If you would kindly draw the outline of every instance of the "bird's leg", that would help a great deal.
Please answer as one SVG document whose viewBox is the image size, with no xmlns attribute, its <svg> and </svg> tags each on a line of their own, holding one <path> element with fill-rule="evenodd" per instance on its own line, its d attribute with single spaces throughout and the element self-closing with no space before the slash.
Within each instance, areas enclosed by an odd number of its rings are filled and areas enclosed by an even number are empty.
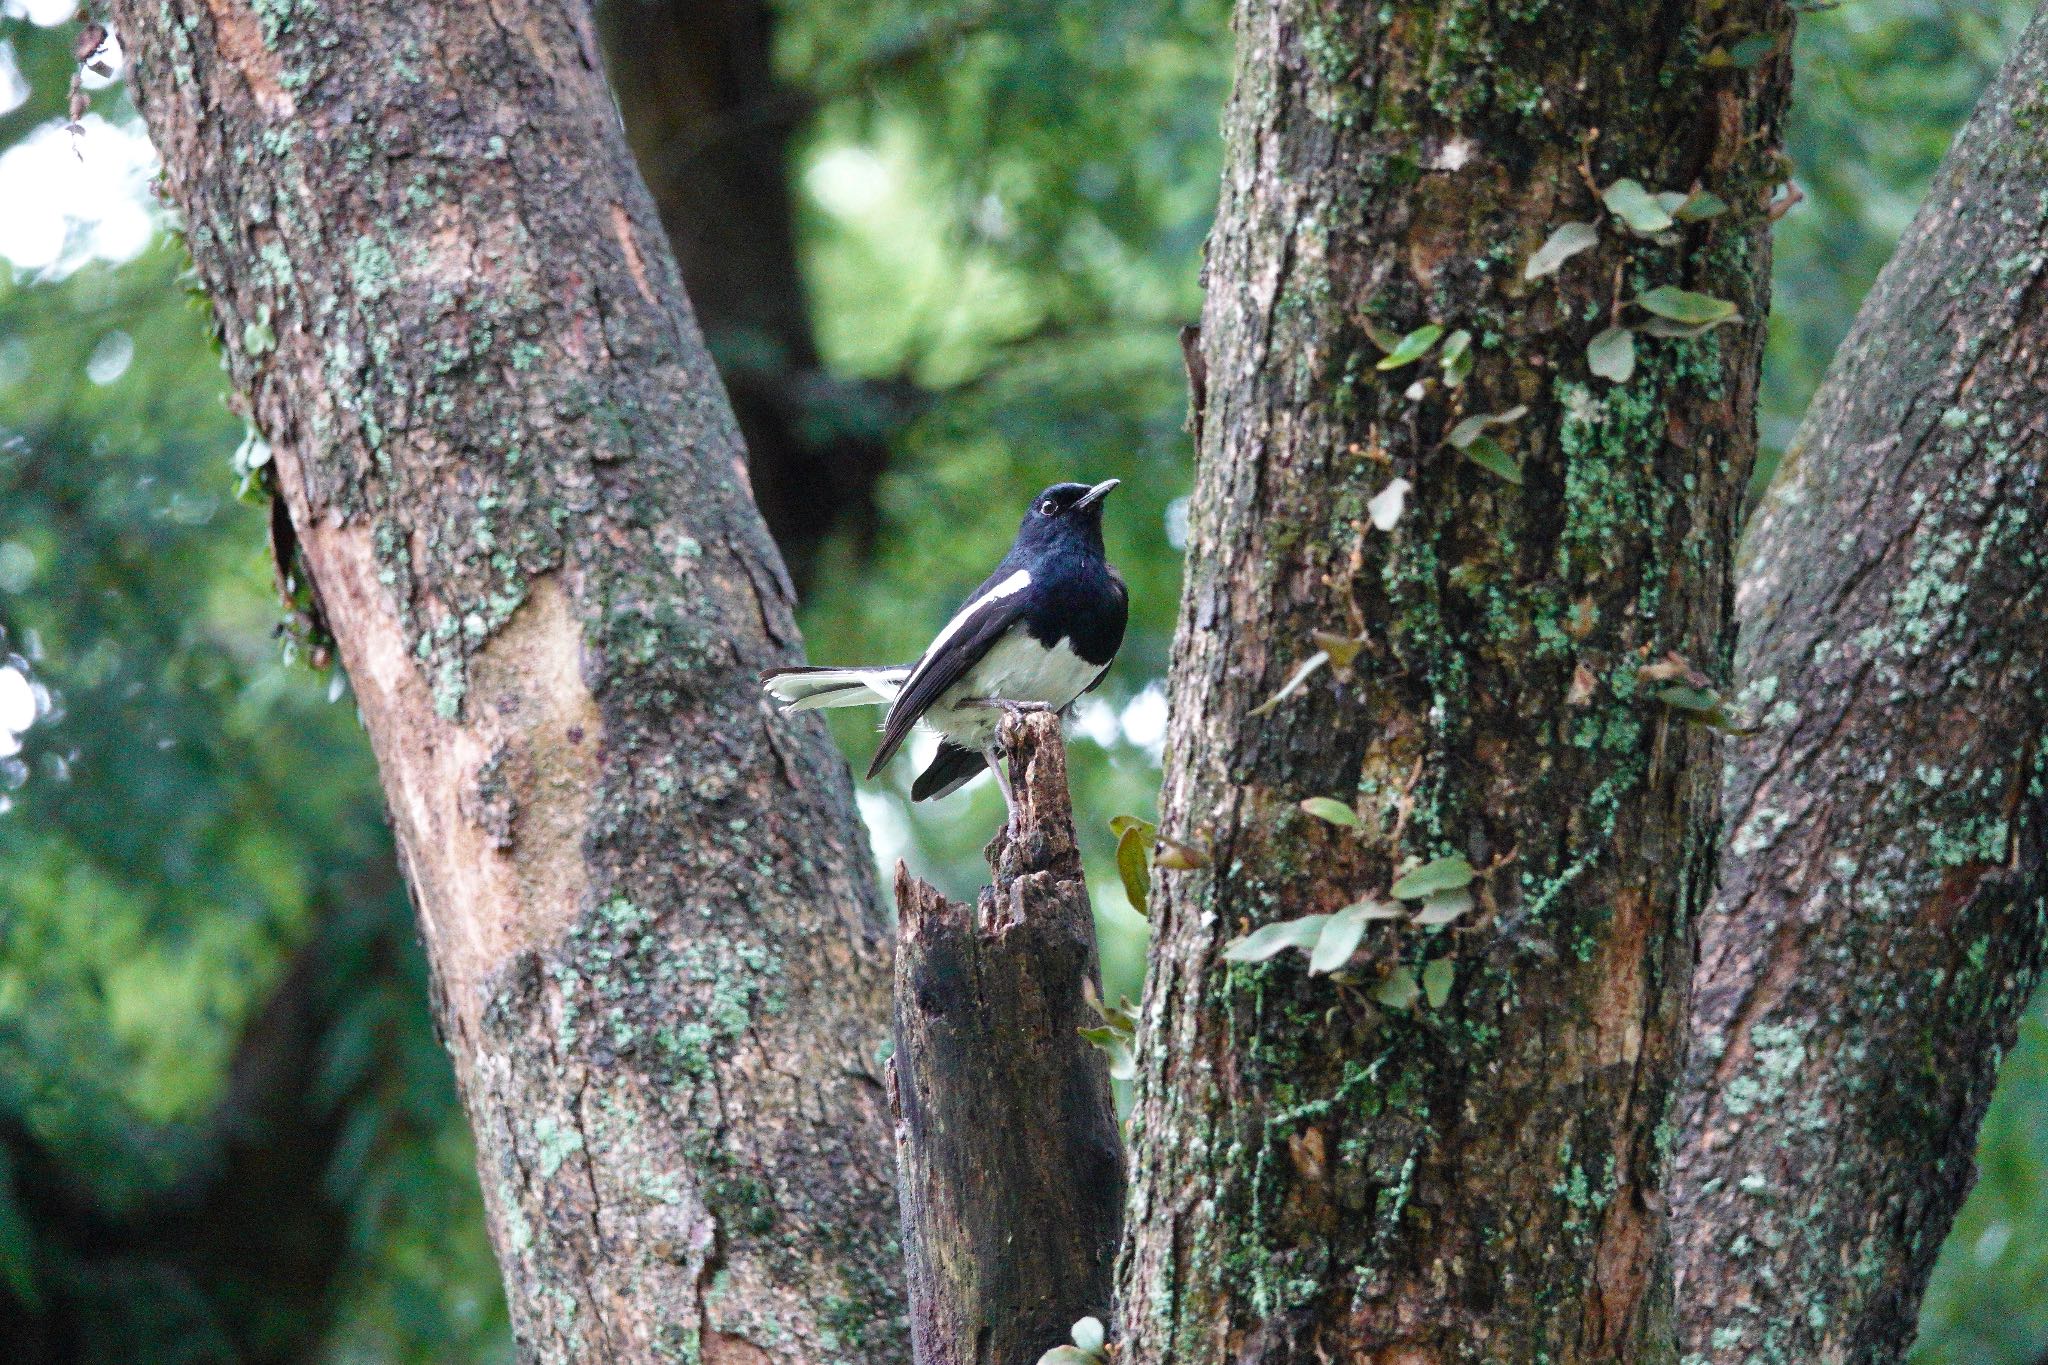
<svg viewBox="0 0 2048 1365">
<path fill-rule="evenodd" d="M 1000 745 L 995 745 L 984 751 L 988 764 L 1005 802 L 1006 808 L 1006 831 L 1014 837 L 1018 826 L 1018 811 L 1007 769 L 1007 755 Z"/>
<path fill-rule="evenodd" d="M 992 745 L 984 752 L 1006 804 L 1006 831 L 1013 839 L 1019 832 L 1019 814 L 1014 792 L 1009 781 L 1006 753 L 999 743 Z M 964 699 L 957 705 L 1001 709 L 1007 717 L 1054 710 L 1048 703 L 1032 701 L 1018 701 L 997 697 Z"/>
</svg>

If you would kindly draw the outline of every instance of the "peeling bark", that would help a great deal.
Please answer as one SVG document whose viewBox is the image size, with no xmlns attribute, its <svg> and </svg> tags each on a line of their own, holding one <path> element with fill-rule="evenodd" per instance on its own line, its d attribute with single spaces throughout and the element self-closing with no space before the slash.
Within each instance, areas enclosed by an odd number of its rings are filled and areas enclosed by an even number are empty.
<svg viewBox="0 0 2048 1365">
<path fill-rule="evenodd" d="M 117 0 L 111 7 L 239 388 L 263 437 L 377 756 L 434 973 L 437 1010 L 478 1139 L 482 1183 L 523 1355 L 544 1360 L 901 1361 L 902 1329 L 885 1106 L 877 1072 L 885 987 L 877 902 L 843 767 L 820 726 L 772 717 L 753 684 L 760 667 L 796 657 L 790 586 L 750 500 L 738 436 L 604 90 L 586 9 L 503 0 L 481 6 Z"/>
<path fill-rule="evenodd" d="M 1791 17 L 1781 3 L 1324 6 L 1300 0 L 1241 0 L 1224 184 L 1199 343 L 1207 391 L 1172 691 L 1163 831 L 1209 851 L 1209 865 L 1160 879 L 1131 1140 L 1138 1157 L 1119 1273 L 1120 1335 L 1130 1364 L 1673 1360 L 1660 1134 L 1680 1062 L 1691 919 L 1710 893 L 1719 746 L 1638 672 L 1671 654 L 1718 679 L 1728 659 L 1732 545 L 1754 444 L 1753 408 L 1768 277 L 1767 203 L 1776 180 Z M 1307 974 L 1301 954 L 1233 967 L 1218 952 L 1234 934 L 1387 892 L 1405 859 L 1448 856 L 1482 867 L 1477 908 L 1449 930 L 1374 924 L 1341 981 Z M 1733 211 L 1653 240 L 1603 220 L 1600 243 L 1547 280 L 1525 281 L 1522 264 L 1557 225 L 1597 215 L 1592 181 L 1714 191 Z M 1665 284 L 1734 301 L 1747 320 L 1688 340 L 1638 336 L 1634 376 L 1612 385 L 1590 375 L 1585 350 L 1623 301 Z M 1446 388 L 1429 360 L 1385 373 L 1368 327 L 1394 338 L 1428 324 L 1472 332 L 1475 366 L 1463 387 Z M 1494 432 L 1520 458 L 1517 484 L 1445 443 L 1457 421 L 1528 408 Z M 1316 646 L 1312 632 L 1361 640 L 1359 656 L 1260 713 Z M 1399 477 L 1414 485 L 1398 525 L 1374 530 L 1367 503 Z M 1442 1002 L 1397 1004 L 1397 972 L 1431 964 Z M 1309 796 L 1355 803 L 1361 828 L 1337 828 L 1299 810 Z M 1736 62 L 1722 45 L 1762 35 L 1760 61 Z"/>
<path fill-rule="evenodd" d="M 1682 1331 L 1689 1361 L 1883 1362 L 1905 1357 L 1932 1263 L 1973 1178 L 1975 1139 L 2002 1055 L 2042 974 L 2048 819 L 2040 735 L 2048 728 L 2048 407 L 2048 207 L 2046 203 L 2048 19 L 2036 19 L 1962 134 L 1840 352 L 1749 535 L 1741 594 L 1739 674 L 1769 728 L 1732 752 L 1723 889 L 1703 927 L 1674 1189 Z"/>
<path fill-rule="evenodd" d="M 1002 732 L 1019 809 L 1018 833 L 1000 833 L 989 849 L 993 881 L 973 907 L 950 901 L 899 865 L 896 882 L 899 923 L 891 1091 L 894 1103 L 913 1343 L 917 1365 L 1032 1365 L 1084 1316 L 1109 1317 L 1114 1256 L 1125 1189 L 1123 1155 L 1105 1056 L 1077 1033 L 1098 1021 L 1085 1001 L 1100 986 L 1093 917 L 1075 840 L 1059 719 L 1049 714 L 1006 717 Z"/>
</svg>

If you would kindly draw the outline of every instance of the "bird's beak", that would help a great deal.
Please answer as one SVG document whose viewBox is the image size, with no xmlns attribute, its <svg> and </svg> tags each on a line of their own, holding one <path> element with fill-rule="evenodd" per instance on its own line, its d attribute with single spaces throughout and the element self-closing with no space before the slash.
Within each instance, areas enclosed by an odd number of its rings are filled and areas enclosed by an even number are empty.
<svg viewBox="0 0 2048 1365">
<path fill-rule="evenodd" d="M 1093 486 L 1080 498 L 1072 504 L 1072 510 L 1079 511 L 1096 505 L 1110 492 L 1120 485 L 1121 480 L 1112 478 Z"/>
</svg>

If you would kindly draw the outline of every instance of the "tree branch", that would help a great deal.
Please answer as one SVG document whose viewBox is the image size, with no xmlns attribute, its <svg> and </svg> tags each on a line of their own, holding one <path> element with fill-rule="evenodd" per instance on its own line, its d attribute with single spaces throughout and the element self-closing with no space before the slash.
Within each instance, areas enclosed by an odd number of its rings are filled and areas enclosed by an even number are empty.
<svg viewBox="0 0 2048 1365">
<path fill-rule="evenodd" d="M 994 882 L 972 907 L 950 901 L 899 865 L 895 881 L 900 927 L 895 974 L 895 1045 L 891 1074 L 915 1359 L 919 1365 L 1031 1365 L 1083 1316 L 1107 1317 L 1125 1181 L 1121 1146 L 1104 1054 L 1078 1035 L 1089 1022 L 1088 991 L 1100 988 L 1093 919 L 1074 836 L 1059 719 L 1049 712 L 1006 716 L 1002 730 L 1019 811 L 1015 837 L 1003 833 L 989 846 Z"/>
<path fill-rule="evenodd" d="M 1734 750 L 1726 794 L 1723 888 L 1703 922 L 1673 1195 L 1682 1344 L 1689 1360 L 1900 1360 L 1911 1344 L 1927 1275 L 1973 1177 L 1975 1139 L 2002 1055 L 2041 976 L 2048 833 L 2040 738 L 2048 724 L 2048 483 L 2044 357 L 2048 357 L 2048 210 L 2042 198 L 2048 139 L 2034 109 L 2048 72 L 2048 18 L 2037 17 L 1957 141 L 1832 366 L 1778 480 L 1753 522 L 1738 607 L 1744 631 L 1737 673 L 1768 730 Z"/>
</svg>

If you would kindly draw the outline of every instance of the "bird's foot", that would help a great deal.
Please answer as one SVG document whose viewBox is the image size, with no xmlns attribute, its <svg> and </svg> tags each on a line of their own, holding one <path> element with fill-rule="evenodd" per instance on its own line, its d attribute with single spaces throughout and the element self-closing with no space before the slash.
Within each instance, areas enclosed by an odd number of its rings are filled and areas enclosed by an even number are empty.
<svg viewBox="0 0 2048 1365">
<path fill-rule="evenodd" d="M 1012 717 L 1053 712 L 1057 709 L 1048 703 L 1040 701 L 1020 701 L 998 697 L 964 698 L 957 706 L 997 709 Z"/>
</svg>

